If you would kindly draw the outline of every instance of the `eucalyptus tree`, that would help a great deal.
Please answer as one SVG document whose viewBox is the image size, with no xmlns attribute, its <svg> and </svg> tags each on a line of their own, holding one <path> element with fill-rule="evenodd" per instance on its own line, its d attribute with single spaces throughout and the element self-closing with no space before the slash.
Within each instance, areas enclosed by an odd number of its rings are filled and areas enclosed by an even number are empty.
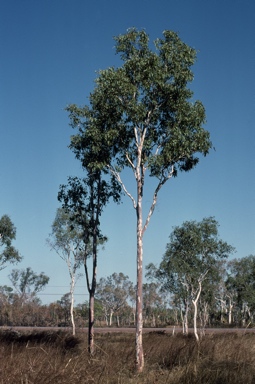
<svg viewBox="0 0 255 384">
<path fill-rule="evenodd" d="M 117 325 L 119 326 L 118 312 L 128 304 L 128 301 L 133 291 L 133 283 L 130 281 L 128 276 L 121 273 L 115 273 L 105 278 L 101 278 L 98 283 L 96 297 L 101 303 L 104 309 L 106 318 L 110 327 L 112 324 L 112 318 L 113 314 L 117 314 Z"/>
<path fill-rule="evenodd" d="M 0 219 L 0 247 L 3 248 L 0 252 L 0 270 L 4 269 L 5 268 L 7 263 L 15 263 L 20 262 L 22 258 L 19 253 L 12 244 L 12 241 L 16 239 L 16 229 L 9 216 L 7 215 L 3 215 Z"/>
<path fill-rule="evenodd" d="M 195 336 L 198 341 L 197 326 L 197 308 L 203 285 L 207 284 L 207 290 L 210 286 L 209 281 L 215 281 L 218 277 L 218 260 L 226 258 L 235 251 L 233 247 L 219 238 L 218 229 L 219 223 L 212 217 L 207 217 L 200 222 L 192 221 L 186 221 L 180 226 L 176 226 L 170 235 L 170 240 L 166 247 L 166 251 L 159 267 L 159 272 L 164 288 L 181 297 L 187 308 L 192 304 L 194 308 L 194 314 L 193 318 Z M 186 308 L 185 320 L 187 323 L 187 310 Z"/>
<path fill-rule="evenodd" d="M 18 295 L 21 301 L 21 305 L 28 301 L 32 301 L 36 299 L 36 295 L 45 288 L 49 281 L 49 277 L 43 272 L 37 274 L 29 267 L 25 269 L 13 269 L 10 274 L 9 278 Z"/>
<path fill-rule="evenodd" d="M 52 231 L 49 238 L 46 240 L 51 249 L 55 251 L 66 264 L 68 268 L 68 272 L 70 277 L 70 316 L 72 324 L 73 335 L 75 335 L 74 306 L 74 297 L 75 285 L 80 276 L 77 272 L 80 267 L 83 263 L 84 256 L 86 251 L 83 236 L 83 229 L 81 225 L 72 219 L 71 215 L 64 208 L 59 208 L 57 211 L 56 216 L 52 225 Z"/>
<path fill-rule="evenodd" d="M 87 146 L 83 152 L 83 161 L 85 156 L 94 161 L 94 166 L 88 164 L 87 169 L 83 163 L 83 167 L 87 176 L 82 179 L 75 177 L 69 177 L 67 185 L 61 185 L 58 198 L 64 208 L 69 214 L 74 226 L 77 225 L 82 228 L 82 237 L 84 244 L 82 248 L 83 256 L 82 258 L 85 271 L 86 282 L 89 295 L 89 313 L 88 336 L 88 350 L 90 354 L 94 354 L 94 324 L 95 318 L 94 314 L 95 296 L 97 281 L 98 248 L 107 241 L 107 237 L 102 235 L 100 227 L 100 217 L 111 196 L 116 202 L 119 198 L 119 189 L 114 187 L 108 180 L 104 180 L 102 171 L 96 155 L 93 158 L 93 153 L 91 153 L 91 147 Z M 91 277 L 90 277 L 88 260 L 92 259 Z"/>
<path fill-rule="evenodd" d="M 143 284 L 143 302 L 144 322 L 151 319 L 151 325 L 156 328 L 157 322 L 157 316 L 158 318 L 160 312 L 165 304 L 163 295 L 158 291 L 158 284 L 154 282 L 149 282 L 151 283 L 147 283 Z"/>
<path fill-rule="evenodd" d="M 238 259 L 234 259 L 229 261 L 227 270 L 228 274 L 226 281 L 227 294 L 228 298 L 229 306 L 229 310 L 232 309 L 230 305 L 235 308 L 243 326 L 245 326 L 248 321 L 253 322 L 255 311 L 255 255 L 251 255 Z"/>
<path fill-rule="evenodd" d="M 138 372 L 142 371 L 144 364 L 142 341 L 143 318 L 142 313 L 143 237 L 155 208 L 159 192 L 167 181 L 177 175 L 178 171 L 190 171 L 199 163 L 199 154 L 207 155 L 211 147 L 210 134 L 203 127 L 205 120 L 205 111 L 201 102 L 192 100 L 193 93 L 187 86 L 193 79 L 191 68 L 197 58 L 195 50 L 182 42 L 176 33 L 167 30 L 163 32 L 163 37 L 156 40 L 152 48 L 149 42 L 149 37 L 146 32 L 131 28 L 125 34 L 115 37 L 116 52 L 124 63 L 119 67 L 113 67 L 100 71 L 97 78 L 94 91 L 90 94 L 89 105 L 81 108 L 76 105 L 71 105 L 67 108 L 69 112 L 72 126 L 78 128 L 78 134 L 72 138 L 71 147 L 81 159 L 88 144 L 98 156 L 97 161 L 118 182 L 125 194 L 129 197 L 136 212 L 137 266 L 136 321 L 136 367 Z M 150 207 L 147 213 L 143 217 L 143 200 L 147 176 L 153 177 L 155 181 Z M 126 167 L 130 169 L 134 177 L 136 186 L 134 191 L 125 184 L 121 171 Z M 88 160 L 85 155 L 83 162 L 86 166 Z"/>
</svg>

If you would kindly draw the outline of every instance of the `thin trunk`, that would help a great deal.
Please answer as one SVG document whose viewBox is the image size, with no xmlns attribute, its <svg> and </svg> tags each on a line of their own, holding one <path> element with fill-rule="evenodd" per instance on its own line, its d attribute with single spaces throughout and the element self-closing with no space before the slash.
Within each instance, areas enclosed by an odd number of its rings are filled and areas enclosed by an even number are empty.
<svg viewBox="0 0 255 384">
<path fill-rule="evenodd" d="M 94 300 L 96 288 L 97 266 L 97 247 L 98 235 L 97 237 L 99 221 L 100 203 L 100 199 L 101 195 L 100 191 L 101 185 L 101 179 L 99 178 L 96 188 L 96 193 L 94 190 L 95 187 L 93 183 L 90 187 L 90 198 L 91 220 L 91 225 L 93 233 L 92 240 L 92 257 L 93 261 L 92 272 L 92 277 L 91 286 L 90 288 L 89 279 L 86 258 L 85 259 L 85 271 L 87 283 L 87 286 L 89 294 L 89 316 L 88 339 L 88 351 L 92 356 L 94 353 L 94 306 L 95 300 Z M 94 198 L 96 197 L 96 205 L 95 203 Z"/>
<path fill-rule="evenodd" d="M 194 306 L 194 317 L 193 321 L 194 325 L 194 334 L 197 341 L 199 341 L 199 339 L 197 331 L 197 302 L 196 300 L 192 300 L 192 302 Z"/>
<path fill-rule="evenodd" d="M 76 329 L 75 329 L 74 312 L 74 290 L 75 280 L 74 282 L 75 277 L 73 275 L 72 277 L 71 284 L 70 295 L 71 293 L 71 297 L 70 314 L 72 326 L 72 331 L 73 335 L 75 335 Z"/>
<path fill-rule="evenodd" d="M 97 240 L 96 229 L 94 225 L 93 242 L 93 266 L 92 279 L 91 288 L 89 292 L 90 297 L 89 304 L 89 319 L 88 340 L 88 350 L 91 355 L 95 354 L 94 353 L 94 299 L 96 287 L 96 283 L 97 263 Z"/>
<path fill-rule="evenodd" d="M 189 331 L 188 326 L 188 319 L 189 305 L 187 299 L 185 302 L 185 309 L 183 321 L 183 333 L 186 335 L 188 335 Z"/>
<path fill-rule="evenodd" d="M 112 320 L 113 312 L 114 311 L 110 310 L 109 323 L 110 328 L 112 325 Z"/>
<path fill-rule="evenodd" d="M 184 320 L 182 308 L 180 308 L 180 313 L 182 325 L 183 333 L 184 335 L 184 328 L 185 330 L 184 325 Z"/>
<path fill-rule="evenodd" d="M 232 323 L 232 310 L 233 306 L 231 300 L 229 303 L 229 307 L 228 320 L 228 324 L 231 325 Z"/>
<path fill-rule="evenodd" d="M 199 288 L 195 299 L 193 300 L 192 298 L 192 302 L 194 307 L 194 315 L 193 319 L 194 327 L 194 334 L 197 341 L 199 341 L 199 339 L 197 331 L 197 306 L 198 300 L 200 296 L 202 287 L 200 280 L 199 283 Z"/>
<path fill-rule="evenodd" d="M 155 327 L 156 327 L 156 319 L 154 313 L 152 315 L 152 326 Z"/>
<path fill-rule="evenodd" d="M 89 296 L 89 315 L 88 334 L 88 350 L 91 355 L 93 355 L 94 351 L 94 292 L 91 290 L 90 289 Z"/>
</svg>

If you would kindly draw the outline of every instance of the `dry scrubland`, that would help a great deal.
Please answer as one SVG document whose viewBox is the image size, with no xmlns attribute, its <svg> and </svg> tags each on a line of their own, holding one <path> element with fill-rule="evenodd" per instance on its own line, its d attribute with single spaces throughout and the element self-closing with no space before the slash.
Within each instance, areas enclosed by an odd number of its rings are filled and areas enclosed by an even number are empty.
<svg viewBox="0 0 255 384">
<path fill-rule="evenodd" d="M 96 339 L 97 350 L 93 357 L 89 357 L 86 348 L 86 335 L 82 334 L 75 337 L 63 332 L 18 333 L 11 331 L 0 331 L 0 384 L 25 384 L 66 384 L 87 383 L 132 384 L 136 383 L 157 384 L 165 383 L 182 384 L 196 384 L 255 383 L 255 333 L 246 333 L 211 334 L 204 337 L 198 346 L 193 336 L 186 337 L 180 334 L 175 336 L 153 332 L 144 335 L 144 348 L 146 356 L 145 371 L 139 375 L 134 374 L 134 335 L 117 333 L 97 334 Z"/>
</svg>

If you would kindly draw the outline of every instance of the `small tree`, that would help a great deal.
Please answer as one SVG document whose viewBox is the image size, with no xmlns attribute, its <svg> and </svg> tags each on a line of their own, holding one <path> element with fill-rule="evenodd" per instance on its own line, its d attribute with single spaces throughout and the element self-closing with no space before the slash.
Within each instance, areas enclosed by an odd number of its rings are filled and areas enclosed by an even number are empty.
<svg viewBox="0 0 255 384">
<path fill-rule="evenodd" d="M 145 321 L 144 322 L 148 319 L 152 320 L 151 321 L 151 325 L 156 328 L 156 319 L 164 302 L 163 299 L 164 299 L 163 295 L 159 293 L 158 288 L 158 284 L 154 282 L 149 282 L 151 283 L 147 283 L 143 284 L 143 309 Z"/>
<path fill-rule="evenodd" d="M 32 301 L 36 299 L 37 293 L 43 290 L 49 281 L 49 277 L 42 272 L 40 274 L 36 274 L 29 266 L 28 268 L 20 270 L 14 269 L 10 272 L 9 278 L 13 286 L 18 294 L 21 301 L 21 305 L 28 301 Z"/>
<path fill-rule="evenodd" d="M 16 236 L 16 229 L 8 215 L 3 215 L 0 220 L 0 247 L 4 247 L 4 248 L 0 253 L 0 270 L 4 269 L 5 268 L 7 263 L 15 263 L 20 262 L 22 258 L 19 253 L 12 245 L 12 241 L 15 240 Z"/>
<path fill-rule="evenodd" d="M 107 319 L 110 318 L 107 322 L 111 327 L 112 323 L 112 318 L 113 314 L 117 314 L 117 325 L 119 326 L 118 312 L 127 305 L 127 301 L 132 293 L 133 285 L 128 276 L 127 276 L 122 273 L 113 273 L 112 275 L 106 278 L 101 278 L 98 283 L 96 297 L 102 304 Z"/>
<path fill-rule="evenodd" d="M 74 297 L 75 285 L 80 275 L 77 275 L 77 271 L 83 263 L 85 252 L 85 248 L 83 228 L 75 221 L 65 209 L 59 208 L 57 211 L 55 219 L 52 226 L 52 232 L 49 239 L 47 239 L 47 242 L 52 249 L 64 260 L 68 268 L 70 279 L 70 314 L 72 325 L 73 335 L 75 335 L 74 306 Z"/>
<path fill-rule="evenodd" d="M 228 257 L 234 251 L 233 247 L 219 239 L 218 232 L 218 223 L 213 217 L 203 218 L 202 222 L 190 221 L 184 222 L 182 226 L 174 228 L 170 236 L 170 241 L 167 245 L 166 250 L 159 268 L 159 273 L 165 288 L 182 298 L 187 308 L 192 302 L 194 309 L 194 318 L 193 316 L 195 338 L 198 340 L 197 327 L 197 311 L 198 301 L 200 297 L 205 279 L 209 279 L 216 280 L 218 275 L 217 264 L 217 260 Z M 187 314 L 185 314 L 185 321 L 187 321 Z"/>
<path fill-rule="evenodd" d="M 143 316 L 142 316 L 143 237 L 155 208 L 159 191 L 168 180 L 177 175 L 178 171 L 188 171 L 194 168 L 199 162 L 198 154 L 206 155 L 211 147 L 209 133 L 201 127 L 205 121 L 205 112 L 202 103 L 198 101 L 191 101 L 193 93 L 186 85 L 194 79 L 190 68 L 194 64 L 196 57 L 196 51 L 182 42 L 176 33 L 169 31 L 163 31 L 163 38 L 155 40 L 155 50 L 150 49 L 149 37 L 145 31 L 139 31 L 132 27 L 126 34 L 115 37 L 117 51 L 123 61 L 123 65 L 118 68 L 110 68 L 100 72 L 96 82 L 96 88 L 90 96 L 90 107 L 80 108 L 72 104 L 68 108 L 72 126 L 78 128 L 79 134 L 73 137 L 71 147 L 83 160 L 86 165 L 92 161 L 82 155 L 88 144 L 95 155 L 99 153 L 101 166 L 113 176 L 130 199 L 136 212 L 137 224 L 137 283 L 136 306 L 136 367 L 138 372 L 143 371 L 144 361 L 142 339 Z M 150 208 L 144 220 L 143 213 L 143 199 L 146 175 L 153 176 L 156 182 Z M 121 175 L 121 170 L 125 167 L 130 168 L 134 176 L 136 184 L 136 194 L 131 193 L 123 181 Z"/>
<path fill-rule="evenodd" d="M 100 231 L 100 217 L 105 206 L 112 196 L 115 201 L 120 197 L 115 186 L 103 179 L 103 174 L 94 156 L 95 165 L 95 169 L 85 169 L 87 177 L 83 179 L 73 178 L 69 177 L 68 185 L 62 185 L 57 198 L 63 203 L 63 208 L 69 212 L 71 219 L 74 223 L 82 228 L 84 246 L 83 253 L 83 261 L 85 272 L 87 287 L 89 294 L 89 314 L 88 337 L 88 350 L 90 354 L 94 354 L 94 308 L 97 279 L 97 271 L 98 247 L 104 244 L 107 239 Z M 88 260 L 91 256 L 92 262 L 91 276 L 89 273 Z M 90 156 L 91 149 L 88 145 L 86 155 L 92 159 L 93 155 Z"/>
<path fill-rule="evenodd" d="M 255 255 L 251 255 L 238 259 L 234 259 L 228 262 L 228 275 L 226 281 L 226 286 L 227 290 L 226 294 L 228 301 L 229 312 L 233 308 L 234 303 L 243 327 L 246 325 L 247 321 L 253 321 L 253 317 L 255 310 Z M 232 320 L 232 316 L 229 316 L 230 320 Z"/>
</svg>

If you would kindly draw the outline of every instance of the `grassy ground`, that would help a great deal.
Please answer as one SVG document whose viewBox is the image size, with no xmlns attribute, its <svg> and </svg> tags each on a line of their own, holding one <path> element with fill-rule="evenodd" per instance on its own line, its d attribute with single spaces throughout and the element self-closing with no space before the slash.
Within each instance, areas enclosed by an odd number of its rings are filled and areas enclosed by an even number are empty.
<svg viewBox="0 0 255 384">
<path fill-rule="evenodd" d="M 250 384 L 255 383 L 255 334 L 235 333 L 206 335 L 198 345 L 193 337 L 185 337 L 180 334 L 173 336 L 169 334 L 161 334 L 156 332 L 144 334 L 145 368 L 143 373 L 139 375 L 134 374 L 134 334 L 96 334 L 96 353 L 92 358 L 87 354 L 86 335 L 79 335 L 75 337 L 62 332 L 19 333 L 11 331 L 0 331 L 0 384 L 66 384 L 100 383 L 117 384 L 133 384 L 137 383 L 150 384 L 161 384 L 165 383 L 180 384 Z"/>
</svg>

